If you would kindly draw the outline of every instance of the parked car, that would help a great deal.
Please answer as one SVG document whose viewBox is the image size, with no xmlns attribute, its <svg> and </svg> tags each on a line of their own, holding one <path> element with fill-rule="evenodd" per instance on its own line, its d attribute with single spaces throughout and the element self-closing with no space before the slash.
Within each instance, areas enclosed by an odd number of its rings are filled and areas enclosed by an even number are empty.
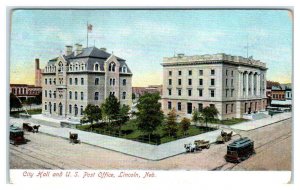
<svg viewBox="0 0 300 190">
<path fill-rule="evenodd" d="M 251 155 L 255 153 L 254 146 L 254 141 L 253 141 L 247 137 L 243 137 L 231 143 L 227 146 L 227 153 L 225 156 L 225 160 L 228 162 L 240 163 L 242 161 L 248 159 Z"/>
<path fill-rule="evenodd" d="M 23 130 L 16 127 L 12 125 L 10 127 L 10 144 L 17 145 L 21 144 L 25 144 L 26 143 L 26 139 L 24 137 L 24 132 Z"/>
</svg>

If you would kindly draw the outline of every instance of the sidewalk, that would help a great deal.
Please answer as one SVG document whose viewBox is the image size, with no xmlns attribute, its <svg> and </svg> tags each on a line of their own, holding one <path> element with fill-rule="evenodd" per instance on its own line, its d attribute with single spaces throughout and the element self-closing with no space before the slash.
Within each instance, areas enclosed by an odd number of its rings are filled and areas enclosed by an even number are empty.
<svg viewBox="0 0 300 190">
<path fill-rule="evenodd" d="M 48 127 L 50 126 L 41 125 L 39 131 L 47 134 L 64 138 L 69 138 L 69 132 L 78 133 L 79 138 L 82 142 L 93 145 L 101 147 L 107 149 L 142 158 L 149 160 L 159 160 L 164 159 L 168 157 L 174 156 L 185 152 L 184 144 L 188 143 L 192 143 L 196 140 L 208 140 L 212 143 L 216 141 L 216 138 L 220 135 L 221 131 L 220 129 L 218 130 L 202 134 L 195 136 L 182 139 L 159 145 L 152 145 L 135 141 L 114 137 L 83 131 L 75 129 L 66 128 Z M 11 119 L 10 123 L 16 126 L 21 127 L 23 122 L 29 122 L 28 121 L 18 118 L 9 118 Z M 33 124 L 37 124 L 39 123 L 30 122 Z M 223 131 L 229 132 L 229 130 L 225 130 Z"/>
<path fill-rule="evenodd" d="M 268 125 L 284 120 L 291 118 L 292 118 L 292 113 L 290 112 L 285 112 L 287 113 L 282 113 L 274 115 L 273 117 L 269 116 L 266 118 L 262 118 L 262 119 L 245 122 L 229 126 L 231 129 L 235 129 L 244 131 L 248 131 L 256 129 Z"/>
</svg>

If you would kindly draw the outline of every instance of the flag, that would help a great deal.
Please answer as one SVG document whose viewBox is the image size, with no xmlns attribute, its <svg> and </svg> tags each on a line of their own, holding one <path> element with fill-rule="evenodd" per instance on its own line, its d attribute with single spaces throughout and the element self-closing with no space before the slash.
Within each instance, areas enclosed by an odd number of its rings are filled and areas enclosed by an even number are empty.
<svg viewBox="0 0 300 190">
<path fill-rule="evenodd" d="M 92 27 L 94 27 L 90 24 L 88 24 L 87 26 L 87 30 L 90 34 L 92 31 Z"/>
</svg>

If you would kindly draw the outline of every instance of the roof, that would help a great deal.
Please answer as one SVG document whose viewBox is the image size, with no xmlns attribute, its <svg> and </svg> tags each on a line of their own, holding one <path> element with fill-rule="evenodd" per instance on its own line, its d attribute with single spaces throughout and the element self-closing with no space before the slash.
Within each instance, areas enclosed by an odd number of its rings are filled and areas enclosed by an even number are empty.
<svg viewBox="0 0 300 190">
<path fill-rule="evenodd" d="M 99 49 L 95 47 L 88 47 L 82 49 L 82 53 L 81 53 L 77 55 L 73 52 L 69 55 L 63 55 L 63 58 L 67 61 L 68 65 L 70 62 L 74 62 L 78 61 L 83 62 L 87 64 L 87 70 L 93 70 L 95 62 L 96 63 L 97 62 L 100 66 L 100 70 L 103 71 L 104 71 L 104 63 L 112 54 L 109 53 L 102 49 Z M 120 70 L 121 68 L 121 67 L 126 66 L 127 68 L 127 73 L 131 73 L 131 71 L 128 67 L 126 63 L 126 60 L 119 57 L 115 56 L 119 63 L 120 63 Z M 49 60 L 48 65 L 53 65 L 57 61 L 58 57 Z"/>
<path fill-rule="evenodd" d="M 240 147 L 248 145 L 249 143 L 253 143 L 254 142 L 247 137 L 242 137 L 244 138 L 241 138 L 237 140 L 236 140 L 228 145 L 230 147 Z"/>
<path fill-rule="evenodd" d="M 282 100 L 284 101 L 276 100 L 272 100 L 271 103 L 271 105 L 292 105 L 292 100 Z"/>
</svg>

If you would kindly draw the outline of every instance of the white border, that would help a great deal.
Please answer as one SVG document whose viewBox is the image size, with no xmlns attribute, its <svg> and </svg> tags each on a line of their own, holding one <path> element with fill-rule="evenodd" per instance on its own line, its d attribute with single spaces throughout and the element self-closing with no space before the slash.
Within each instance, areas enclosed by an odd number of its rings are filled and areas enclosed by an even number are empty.
<svg viewBox="0 0 300 190">
<path fill-rule="evenodd" d="M 299 71 L 299 57 L 296 52 L 299 52 L 299 14 L 298 12 L 299 6 L 296 1 L 288 0 L 283 1 L 279 0 L 253 0 L 249 1 L 229 0 L 208 0 L 203 2 L 199 2 L 195 0 L 191 1 L 184 1 L 174 0 L 169 2 L 158 0 L 145 1 L 131 0 L 123 1 L 114 0 L 99 2 L 99 0 L 87 0 L 83 1 L 67 0 L 62 1 L 58 0 L 45 1 L 31 0 L 24 2 L 24 0 L 2 0 L 0 13 L 1 17 L 1 50 L 2 66 L 0 73 L 1 78 L 0 83 L 2 95 L 0 100 L 1 110 L 0 115 L 2 116 L 0 128 L 2 136 L 0 146 L 1 144 L 2 155 L 5 155 L 6 143 L 6 133 L 5 129 L 6 123 L 4 117 L 7 113 L 4 105 L 8 105 L 4 93 L 7 92 L 8 76 L 8 68 L 6 64 L 6 43 L 7 39 L 6 32 L 6 6 L 66 6 L 94 6 L 141 7 L 152 7 L 156 6 L 165 7 L 201 7 L 206 6 L 206 8 L 215 6 L 222 7 L 226 6 L 235 7 L 242 7 L 247 6 L 247 8 L 261 7 L 270 8 L 270 6 L 274 8 L 278 6 L 283 7 L 294 7 L 295 25 L 294 32 L 295 36 L 294 41 L 298 43 L 294 44 L 296 54 L 294 58 L 294 71 Z M 255 180 L 273 182 L 272 189 L 281 188 L 282 186 L 274 186 L 279 182 L 279 178 L 275 178 L 276 172 L 267 172 L 261 175 L 259 172 L 218 172 L 214 173 L 208 172 L 161 172 L 162 176 L 158 179 L 154 181 L 140 182 L 125 180 L 117 183 L 111 182 L 96 182 L 97 185 L 112 186 L 119 188 L 129 188 L 133 184 L 135 188 L 152 189 L 156 188 L 158 189 L 174 187 L 183 188 L 187 188 L 191 187 L 201 189 L 214 187 L 215 188 L 225 188 L 223 184 L 228 182 L 231 178 L 235 181 L 232 186 L 226 186 L 229 188 L 250 189 L 254 185 L 263 188 L 262 184 Z M 299 182 L 296 177 L 299 173 L 296 168 L 299 168 L 299 145 L 297 147 L 300 132 L 297 125 L 300 121 L 294 117 L 295 126 L 294 133 L 295 145 L 294 152 L 295 156 L 294 171 L 295 177 L 294 181 Z M 7 170 L 6 164 L 7 162 L 5 157 L 1 155 L 1 164 L 0 173 L 1 184 L 6 183 L 6 173 L 2 171 Z M 34 189 L 40 187 L 34 183 L 27 182 L 22 185 L 4 186 L 10 188 L 20 188 L 31 187 Z M 78 189 L 89 188 L 95 188 L 95 187 L 75 181 L 74 183 Z M 293 91 L 293 96 L 297 97 L 299 88 L 295 84 Z M 299 114 L 297 107 L 297 99 L 294 103 L 295 117 Z M 52 184 L 46 183 L 47 187 L 44 186 L 39 188 L 52 188 L 56 185 L 55 182 Z M 204 179 L 203 176 L 209 177 L 210 176 L 215 177 L 212 179 Z M 62 188 L 74 188 L 66 184 Z M 298 76 L 296 75 L 293 81 L 298 81 Z M 289 187 L 295 188 L 295 184 Z M 245 178 L 249 178 L 249 180 L 244 181 Z M 206 184 L 204 180 L 209 180 Z M 264 184 L 269 186 L 271 184 Z"/>
</svg>

